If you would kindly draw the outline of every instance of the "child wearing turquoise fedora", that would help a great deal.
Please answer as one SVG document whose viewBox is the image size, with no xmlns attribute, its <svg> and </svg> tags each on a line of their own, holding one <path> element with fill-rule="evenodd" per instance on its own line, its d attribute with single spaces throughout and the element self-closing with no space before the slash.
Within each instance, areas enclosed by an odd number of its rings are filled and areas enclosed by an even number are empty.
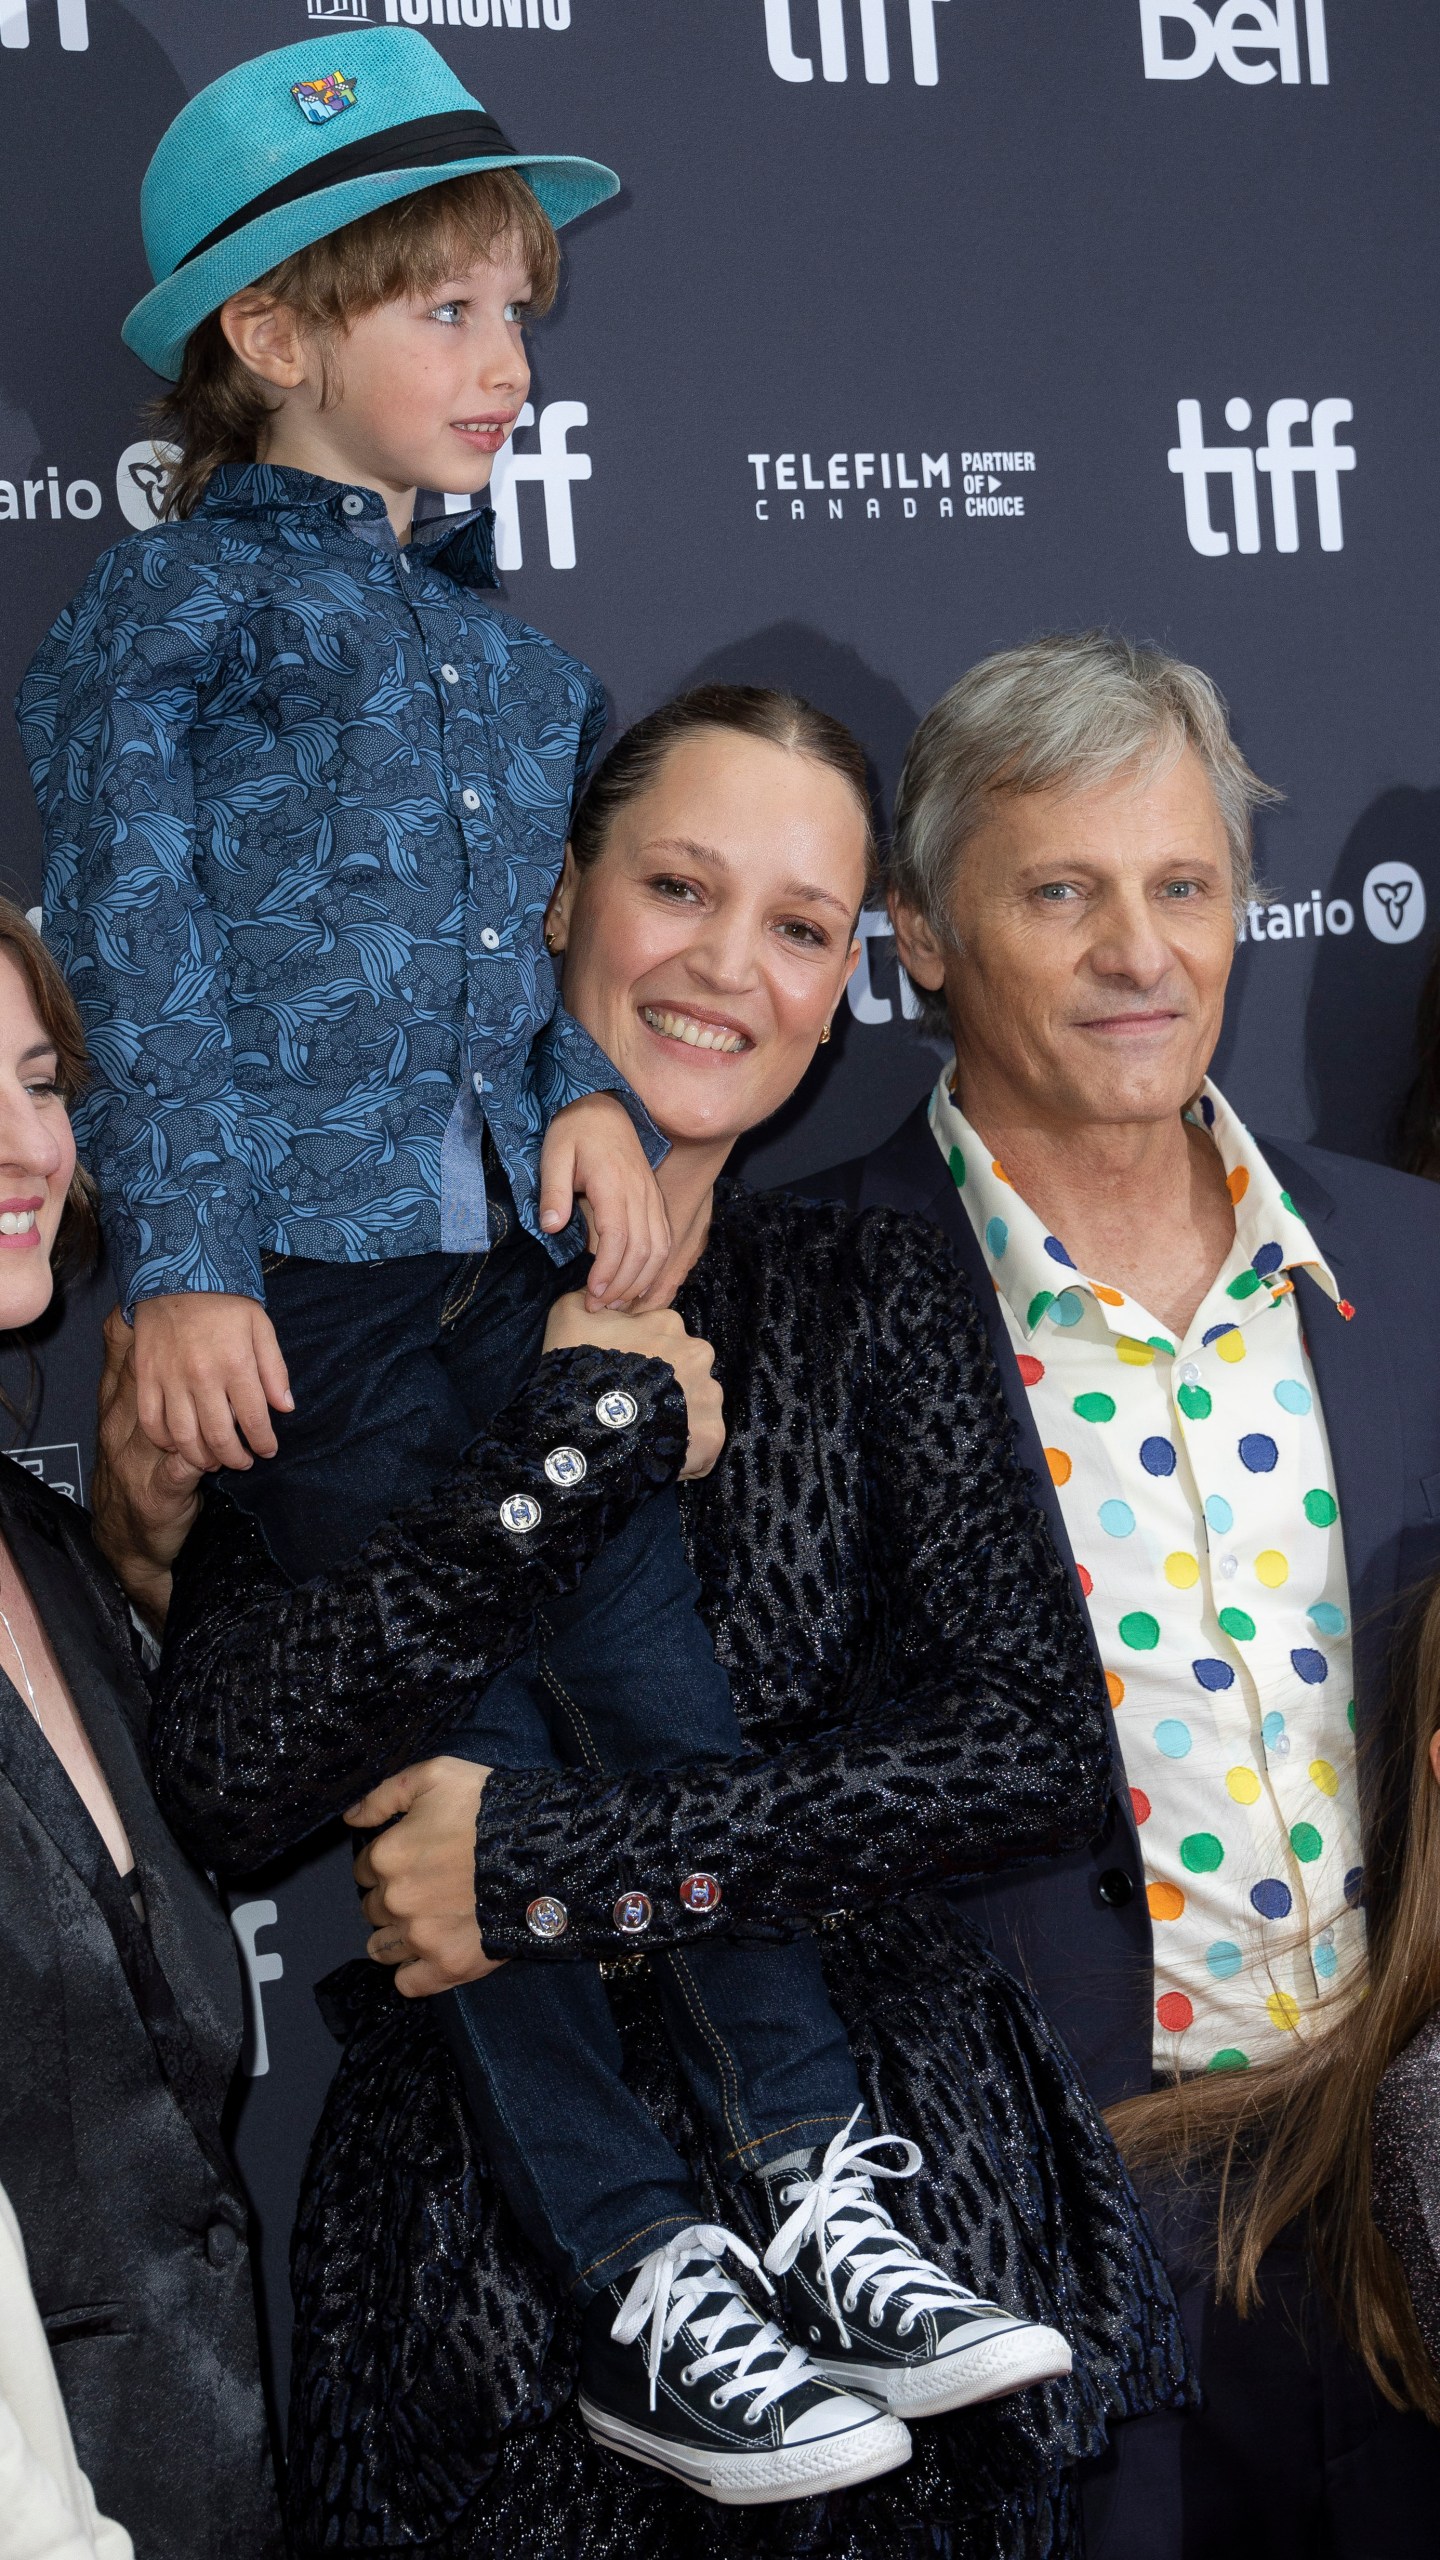
<svg viewBox="0 0 1440 2560">
<path fill-rule="evenodd" d="M 495 611 L 487 480 L 529 387 L 522 324 L 554 294 L 555 227 L 616 191 L 614 175 L 589 160 L 520 152 L 422 37 L 383 28 L 304 42 L 238 67 L 187 105 L 161 141 L 145 178 L 141 214 L 155 285 L 125 323 L 126 342 L 172 384 L 163 411 L 178 451 L 165 522 L 108 552 L 36 656 L 18 708 L 46 831 L 46 930 L 84 1012 L 95 1075 L 76 1124 L 96 1176 L 150 1436 L 215 1469 L 297 1582 L 343 1563 L 395 1509 L 427 1496 L 535 1370 L 561 1294 L 587 1285 L 574 1195 L 586 1198 L 596 1248 L 589 1299 L 624 1306 L 660 1278 L 670 1245 L 651 1166 L 664 1147 L 622 1077 L 560 1005 L 543 935 L 574 797 L 605 723 L 595 679 L 542 635 Z M 445 2005 L 445 2032 L 517 2217 L 586 2310 L 582 2406 L 599 2439 L 733 2503 L 818 2495 L 904 2461 L 910 2441 L 893 2405 L 927 2413 L 1064 2369 L 1065 2342 L 971 2297 L 904 2243 L 873 2197 L 857 2079 L 810 1940 L 731 1955 L 711 1926 L 721 1884 L 693 1875 L 680 1888 L 697 1933 L 686 1961 L 697 2011 L 671 2020 L 698 2101 L 753 2170 L 788 2169 L 798 2298 L 867 2300 L 864 2386 L 836 2371 L 862 2352 L 841 2321 L 827 2372 L 754 2310 L 725 2263 L 752 2253 L 704 2214 L 684 2166 L 610 2066 L 584 1967 L 518 2048 L 477 1985 Z M 726 1682 L 697 1618 L 672 1490 L 652 1491 L 682 1460 L 671 1373 L 573 1320 L 546 1364 L 543 1438 L 516 1451 L 517 1486 L 481 1526 L 539 1591 L 562 1590 L 572 1507 L 612 1529 L 550 1659 L 594 1700 L 591 1740 L 609 1766 L 636 1764 L 635 1694 L 664 1696 L 671 1758 L 734 1757 L 742 1745 Z M 497 1713 L 483 1756 L 517 1766 L 564 1755 L 565 1737 Z M 529 1912 L 537 1953 L 564 1957 L 565 1911 L 542 1895 Z M 617 1944 L 645 1929 L 650 1905 L 634 1893 L 616 1903 Z M 888 2350 L 894 2391 L 872 2393 Z M 524 2142 L 538 2104 L 548 2139 Z"/>
</svg>

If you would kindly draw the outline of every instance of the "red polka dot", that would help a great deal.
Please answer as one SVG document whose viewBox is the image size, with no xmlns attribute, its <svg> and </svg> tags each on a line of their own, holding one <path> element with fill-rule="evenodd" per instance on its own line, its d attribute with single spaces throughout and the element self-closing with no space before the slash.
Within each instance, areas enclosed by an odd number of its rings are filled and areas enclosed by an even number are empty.
<svg viewBox="0 0 1440 2560">
<path fill-rule="evenodd" d="M 1043 1378 L 1045 1373 L 1044 1364 L 1032 1355 L 1020 1353 L 1016 1358 L 1022 1379 L 1027 1387 L 1035 1387 Z"/>
<path fill-rule="evenodd" d="M 1143 1825 L 1151 1816 L 1152 1808 L 1150 1800 L 1144 1792 L 1137 1788 L 1131 1788 L 1132 1807 L 1137 1825 Z"/>
<path fill-rule="evenodd" d="M 1193 2025 L 1194 2011 L 1190 1999 L 1182 1993 L 1166 1993 L 1156 2003 L 1156 2013 L 1159 2024 L 1166 2032 L 1179 2034 Z"/>
<path fill-rule="evenodd" d="M 1082 1564 L 1077 1564 L 1076 1570 L 1082 1593 L 1087 1598 L 1093 1594 L 1093 1579 L 1087 1568 Z"/>
<path fill-rule="evenodd" d="M 1338 1310 L 1344 1319 L 1348 1321 L 1353 1318 L 1355 1311 L 1353 1304 L 1344 1298 L 1338 1301 Z"/>
</svg>

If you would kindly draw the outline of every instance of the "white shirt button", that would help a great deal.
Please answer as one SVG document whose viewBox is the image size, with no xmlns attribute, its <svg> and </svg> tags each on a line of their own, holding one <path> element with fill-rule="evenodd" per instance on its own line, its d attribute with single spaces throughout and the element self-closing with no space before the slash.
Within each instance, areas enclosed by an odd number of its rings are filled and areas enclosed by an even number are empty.
<svg viewBox="0 0 1440 2560">
<path fill-rule="evenodd" d="M 346 515 L 354 517 L 364 513 L 365 499 L 351 491 L 342 500 L 342 510 Z"/>
<path fill-rule="evenodd" d="M 1201 1373 L 1198 1364 L 1188 1360 L 1180 1364 L 1176 1372 L 1177 1382 L 1182 1385 L 1194 1385 L 1199 1382 Z"/>
<path fill-rule="evenodd" d="M 447 662 L 441 665 L 440 672 L 443 680 L 448 684 L 456 684 L 459 680 L 459 669 L 451 663 Z"/>
<path fill-rule="evenodd" d="M 538 1525 L 542 1516 L 540 1504 L 532 1498 L 521 1494 L 505 1498 L 499 1507 L 499 1516 L 502 1524 L 508 1532 L 517 1535 L 528 1533 Z"/>
<path fill-rule="evenodd" d="M 1238 1570 L 1238 1558 L 1232 1553 L 1221 1553 L 1217 1560 L 1217 1570 L 1221 1578 L 1232 1579 Z"/>
<path fill-rule="evenodd" d="M 404 574 L 409 574 L 411 569 L 411 561 L 403 550 L 399 554 L 399 566 Z"/>
<path fill-rule="evenodd" d="M 563 1446 L 549 1452 L 544 1461 L 545 1472 L 550 1482 L 563 1487 L 576 1485 L 583 1480 L 587 1472 L 587 1462 L 582 1452 L 572 1446 Z"/>
<path fill-rule="evenodd" d="M 492 927 L 481 928 L 479 938 L 483 948 L 492 952 L 499 948 L 500 942 L 499 933 Z"/>
<path fill-rule="evenodd" d="M 461 793 L 462 806 L 468 811 L 474 812 L 479 809 L 481 803 L 479 793 L 472 788 L 467 788 Z"/>
<path fill-rule="evenodd" d="M 620 1430 L 631 1426 L 637 1418 L 639 1408 L 635 1399 L 623 1390 L 612 1390 L 601 1396 L 595 1408 L 597 1420 L 607 1429 Z"/>
</svg>

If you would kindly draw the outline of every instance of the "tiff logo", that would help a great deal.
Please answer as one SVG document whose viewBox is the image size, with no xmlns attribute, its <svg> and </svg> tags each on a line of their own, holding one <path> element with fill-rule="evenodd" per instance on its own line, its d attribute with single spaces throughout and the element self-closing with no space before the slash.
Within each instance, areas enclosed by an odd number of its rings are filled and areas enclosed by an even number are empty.
<svg viewBox="0 0 1440 2560">
<path fill-rule="evenodd" d="M 568 29 L 571 22 L 571 0 L 383 0 L 383 18 L 389 24 L 483 27 L 544 27 L 560 33 Z M 342 0 L 310 0 L 310 15 L 365 17 L 364 0 L 357 6 L 345 7 Z"/>
<path fill-rule="evenodd" d="M 276 1950 L 259 1951 L 257 1942 L 260 1931 L 274 1927 L 278 1917 L 277 1904 L 269 1898 L 244 1902 L 231 1909 L 230 1920 L 244 1964 L 248 1988 L 246 2053 L 243 2064 L 250 2078 L 268 2075 L 270 2065 L 262 1985 L 284 1979 L 284 1957 Z"/>
<path fill-rule="evenodd" d="M 61 49 L 76 51 L 89 49 L 87 0 L 55 0 Z M 25 49 L 30 43 L 29 0 L 0 0 L 0 46 L 11 49 Z"/>
<path fill-rule="evenodd" d="M 1297 0 L 1228 0 L 1212 14 L 1197 0 L 1140 0 L 1145 77 L 1150 80 L 1193 80 L 1206 74 L 1217 61 L 1227 77 L 1243 85 L 1263 85 L 1277 78 L 1276 61 L 1256 57 L 1277 56 L 1280 82 L 1295 86 L 1303 81 Z M 1329 85 L 1329 69 L 1324 0 L 1304 0 L 1304 22 L 1311 84 Z M 1190 39 L 1187 51 L 1167 50 L 1167 27 Z"/>
<path fill-rule="evenodd" d="M 765 0 L 766 31 L 770 65 L 781 80 L 809 83 L 814 77 L 813 57 L 796 49 L 795 0 Z M 890 81 L 889 10 L 893 4 L 898 12 L 899 0 L 856 0 L 865 81 L 878 85 Z M 844 0 L 814 0 L 822 76 L 827 82 L 845 82 L 849 76 Z M 936 86 L 939 78 L 934 9 L 945 0 L 908 0 L 908 22 L 911 63 L 915 85 Z M 808 19 L 811 0 L 801 0 Z"/>
<path fill-rule="evenodd" d="M 588 408 L 583 402 L 562 400 L 546 403 L 540 411 L 536 449 L 516 453 L 513 435 L 496 456 L 490 487 L 496 522 L 496 565 L 501 572 L 518 570 L 524 565 L 518 498 L 519 483 L 538 481 L 543 489 L 549 562 L 553 570 L 570 570 L 577 564 L 571 489 L 574 482 L 589 481 L 593 470 L 590 455 L 568 449 L 568 432 L 588 425 Z M 527 400 L 518 415 L 515 433 L 536 424 L 535 406 Z"/>
<path fill-rule="evenodd" d="M 1201 402 L 1183 399 L 1177 403 L 1179 443 L 1169 451 L 1169 469 L 1182 478 L 1188 535 L 1192 548 L 1206 557 L 1222 557 L 1231 550 L 1230 533 L 1213 525 L 1210 509 L 1210 481 L 1228 477 L 1231 487 L 1237 552 L 1255 554 L 1262 549 L 1257 472 L 1268 475 L 1276 551 L 1294 553 L 1301 547 L 1296 483 L 1302 474 L 1314 478 L 1320 549 L 1335 553 L 1344 547 L 1339 475 L 1356 467 L 1355 449 L 1335 442 L 1335 427 L 1353 421 L 1353 403 L 1337 398 L 1320 400 L 1312 411 L 1303 399 L 1285 398 L 1270 403 L 1266 418 L 1266 441 L 1254 450 L 1243 444 L 1209 446 L 1205 441 Z M 1226 424 L 1238 435 L 1252 426 L 1251 404 L 1238 396 L 1226 403 Z M 1295 443 L 1292 432 L 1309 421 L 1310 442 Z"/>
</svg>

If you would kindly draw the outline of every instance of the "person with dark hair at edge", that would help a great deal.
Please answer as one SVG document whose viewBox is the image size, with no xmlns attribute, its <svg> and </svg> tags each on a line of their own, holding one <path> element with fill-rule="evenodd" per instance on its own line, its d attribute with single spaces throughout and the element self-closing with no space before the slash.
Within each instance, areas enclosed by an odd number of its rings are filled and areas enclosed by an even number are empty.
<svg viewBox="0 0 1440 2560">
<path fill-rule="evenodd" d="M 92 1541 L 85 1511 L 31 1474 L 22 1458 L 0 1457 L 0 2261 L 0 2548 L 9 2560 L 132 2560 L 206 2560 L 280 2560 L 283 2544 L 262 2389 L 246 2206 L 222 2136 L 222 2113 L 241 2052 L 241 1993 L 234 1937 L 215 1894 L 166 1829 L 152 1793 L 145 1747 L 149 1700 L 125 1596 Z M 69 988 L 22 914 L 0 901 L 0 1329 L 20 1342 L 51 1304 L 56 1269 L 94 1260 L 93 1189 L 78 1167 L 68 1111 L 86 1079 L 84 1039 Z"/>
<path fill-rule="evenodd" d="M 616 1344 L 593 1320 L 659 1291 L 674 1250 L 653 1171 L 665 1144 L 616 1065 L 560 1003 L 544 928 L 574 795 L 604 723 L 598 686 L 549 641 L 487 608 L 493 517 L 478 504 L 528 389 L 524 324 L 554 296 L 560 223 L 615 192 L 597 163 L 518 152 L 422 37 L 378 28 L 354 38 L 339 70 L 328 37 L 246 62 L 190 101 L 158 144 L 141 198 L 156 286 L 127 321 L 127 340 L 165 375 L 183 449 L 168 524 L 111 551 L 43 647 L 21 692 L 20 716 L 46 826 L 46 928 L 80 996 L 98 1066 L 83 1125 L 134 1339 L 140 1417 L 156 1442 L 225 1477 L 274 1557 L 298 1582 L 345 1562 L 396 1508 L 429 1495 L 530 1375 L 542 1349 Z M 449 2014 L 467 2089 L 519 2214 L 587 2309 L 582 2408 L 604 2443 L 727 2502 L 785 2500 L 868 2478 L 909 2458 L 903 2418 L 1042 2383 L 1070 2365 L 1065 2339 L 977 2297 L 900 2241 L 870 2181 L 894 2171 L 805 1937 L 734 1964 L 704 1942 L 722 1887 L 698 1870 L 679 1885 L 695 1944 L 666 2019 L 740 2172 L 790 2177 L 797 2269 L 862 2306 L 864 2337 L 841 2320 L 818 2364 L 793 2337 L 795 2304 L 758 2314 L 735 2275 L 754 2259 L 617 2078 L 584 1976 L 561 1958 L 543 1997 L 466 1999 Z M 573 1605 L 553 1676 L 586 1688 L 583 1746 L 604 1764 L 734 1757 L 742 1744 L 727 1681 L 696 1613 L 668 1465 L 655 1461 L 651 1500 L 604 1509 L 605 1450 L 628 1450 L 650 1402 L 621 1359 L 500 1499 L 494 1536 L 529 1590 L 554 1517 L 577 1497 L 612 1542 Z M 685 1378 L 692 1475 L 719 1453 L 720 1397 L 674 1316 L 656 1316 L 643 1347 Z M 481 1756 L 524 1765 L 551 1737 L 531 1704 L 499 1691 Z M 536 1893 L 526 1925 L 542 1950 L 565 1936 L 564 1904 Z M 824 718 L 796 705 L 781 724 L 824 755 Z M 477 500 L 460 526 L 421 492 L 460 489 Z M 594 1262 L 580 1268 L 576 1191 L 587 1197 Z M 710 1047 L 729 1037 L 700 1019 L 683 1036 Z"/>
<path fill-rule="evenodd" d="M 1085 1596 L 1110 1702 L 1113 1783 L 1104 1820 L 1071 1858 L 962 1897 L 1036 1991 L 1138 2160 L 1197 2353 L 1203 2403 L 1123 2429 L 1086 2488 L 1092 2560 L 1306 2560 L 1319 2549 L 1349 2560 L 1427 2548 L 1440 2495 L 1440 2439 L 1407 2346 L 1402 2413 L 1375 2380 L 1376 2318 L 1337 2320 L 1326 2288 L 1335 2222 L 1308 2226 L 1309 2170 L 1336 2129 L 1333 2102 L 1300 2134 L 1286 2091 L 1303 2111 L 1324 2085 L 1326 2029 L 1359 1996 L 1370 1930 L 1382 1963 L 1397 1841 L 1384 1774 L 1404 1728 L 1392 1653 L 1407 1596 L 1440 1565 L 1440 1379 L 1404 1351 L 1429 1339 L 1440 1200 L 1430 1186 L 1367 1163 L 1252 1137 L 1208 1078 L 1251 871 L 1251 812 L 1273 796 L 1244 763 L 1216 689 L 1202 671 L 1104 632 L 1054 635 L 983 661 L 941 698 L 911 741 L 898 795 L 890 900 L 902 962 L 954 1052 L 925 1107 L 873 1154 L 822 1179 L 845 1202 L 900 1206 L 936 1222 L 979 1291 L 1026 1461 Z M 1214 2182 L 1170 2175 L 1185 2123 L 1279 2136 L 1239 2242 Z M 1341 2031 L 1335 2056 L 1384 2053 L 1381 2020 Z M 1345 2221 L 1360 2192 L 1342 2140 L 1331 2152 Z"/>
</svg>

